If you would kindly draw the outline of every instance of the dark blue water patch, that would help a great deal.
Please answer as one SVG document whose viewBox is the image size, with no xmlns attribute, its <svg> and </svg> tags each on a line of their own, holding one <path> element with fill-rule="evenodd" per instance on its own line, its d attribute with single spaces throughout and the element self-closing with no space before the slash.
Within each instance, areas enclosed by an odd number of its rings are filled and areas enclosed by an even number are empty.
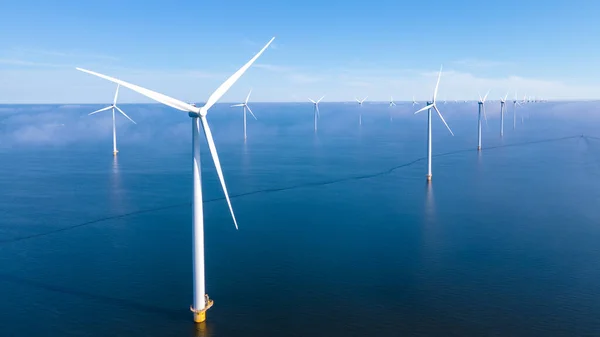
<svg viewBox="0 0 600 337">
<path fill-rule="evenodd" d="M 425 185 L 425 116 L 412 116 L 410 106 L 399 106 L 390 124 L 388 109 L 365 105 L 361 129 L 354 105 L 323 104 L 318 135 L 313 134 L 311 106 L 262 104 L 252 108 L 260 119 L 249 125 L 249 140 L 243 143 L 240 116 L 218 105 L 209 115 L 225 174 L 241 230 L 235 230 L 205 146 L 202 155 L 205 211 L 207 292 L 215 301 L 202 336 L 400 335 L 426 336 L 537 335 L 552 336 L 597 335 L 600 309 L 598 230 L 600 189 L 597 183 L 600 144 L 588 117 L 573 118 L 574 110 L 562 111 L 562 102 L 523 106 L 529 117 L 499 138 L 499 119 L 490 108 L 489 130 L 484 129 L 484 151 L 476 152 L 476 106 L 446 104 L 443 110 L 456 135 L 452 137 L 438 120 L 434 121 L 433 184 Z M 95 134 L 86 131 L 108 125 L 80 119 L 60 142 L 47 144 L 14 136 L 21 119 L 3 115 L 13 130 L 2 132 L 3 142 L 13 142 L 2 150 L 0 210 L 0 266 L 0 334 L 57 336 L 196 336 L 188 307 L 191 303 L 191 190 L 189 118 L 155 106 L 130 105 L 127 111 L 140 125 L 118 127 L 121 153 L 113 160 L 110 132 Z M 65 111 L 50 105 L 44 112 L 65 122 L 93 107 Z M 15 242 L 10 239 L 31 236 Z"/>
</svg>

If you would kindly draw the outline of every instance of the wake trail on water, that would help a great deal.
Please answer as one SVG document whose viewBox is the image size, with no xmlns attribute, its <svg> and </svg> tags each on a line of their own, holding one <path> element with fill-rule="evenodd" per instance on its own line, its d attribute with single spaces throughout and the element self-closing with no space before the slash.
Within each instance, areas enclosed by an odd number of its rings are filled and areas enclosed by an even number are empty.
<svg viewBox="0 0 600 337">
<path fill-rule="evenodd" d="M 304 183 L 285 187 L 264 189 L 243 193 L 230 195 L 230 199 L 244 197 L 257 194 L 279 192 L 287 191 L 302 188 L 323 186 L 342 182 L 368 179 L 390 174 L 399 169 L 411 166 L 428 158 L 424 156 L 413 160 L 376 173 L 354 176 L 318 182 Z M 12 238 L 0 240 L 0 244 L 5 244 L 43 237 L 99 223 L 123 218 L 136 215 L 187 206 L 191 206 L 192 202 L 187 202 L 151 208 L 115 215 L 105 217 L 44 232 Z M 561 141 L 578 138 L 587 138 L 600 140 L 600 137 L 582 135 L 578 135 L 546 139 L 494 146 L 487 147 L 482 150 L 492 150 L 502 148 L 532 145 L 542 143 Z M 439 157 L 455 155 L 457 154 L 478 151 L 470 148 L 431 155 L 434 157 Z M 209 203 L 224 200 L 224 197 L 205 200 L 204 203 Z"/>
</svg>

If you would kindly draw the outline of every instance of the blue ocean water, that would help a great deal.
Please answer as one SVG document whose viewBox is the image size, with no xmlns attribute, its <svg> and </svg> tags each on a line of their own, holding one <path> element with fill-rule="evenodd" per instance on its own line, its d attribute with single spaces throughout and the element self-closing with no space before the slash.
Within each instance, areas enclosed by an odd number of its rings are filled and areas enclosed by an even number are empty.
<svg viewBox="0 0 600 337">
<path fill-rule="evenodd" d="M 414 107 L 404 102 L 393 108 L 373 102 L 362 107 L 363 125 L 358 126 L 358 105 L 347 103 L 322 103 L 318 133 L 313 130 L 312 104 L 308 103 L 251 105 L 259 120 L 248 119 L 248 141 L 243 141 L 241 112 L 220 103 L 208 114 L 240 229 L 234 228 L 206 146 L 202 150 L 205 209 L 207 292 L 215 302 L 201 328 L 191 322 L 192 277 L 191 258 L 191 123 L 186 114 L 158 105 L 120 105 L 139 124 L 117 119 L 118 157 L 113 159 L 110 114 L 86 116 L 102 106 L 0 106 L 0 309 L 0 336 L 350 336 L 594 336 L 600 334 L 600 208 L 600 143 L 596 102 L 559 102 L 530 104 L 518 109 L 514 130 L 510 103 L 501 139 L 498 102 L 490 102 L 481 153 L 477 153 L 476 103 L 439 104 L 455 134 L 453 138 L 435 115 L 433 127 L 433 182 L 425 184 L 426 114 L 413 115 Z"/>
</svg>

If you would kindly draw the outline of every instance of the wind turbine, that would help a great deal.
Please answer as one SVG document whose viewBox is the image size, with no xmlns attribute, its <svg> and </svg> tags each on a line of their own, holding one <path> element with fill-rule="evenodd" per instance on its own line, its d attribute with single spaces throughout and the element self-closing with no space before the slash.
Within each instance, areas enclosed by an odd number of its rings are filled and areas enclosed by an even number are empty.
<svg viewBox="0 0 600 337">
<path fill-rule="evenodd" d="M 308 99 L 313 103 L 314 107 L 314 130 L 317 131 L 317 119 L 320 117 L 318 105 L 319 103 L 325 96 L 322 96 L 319 100 L 315 101 L 310 98 Z"/>
<path fill-rule="evenodd" d="M 477 149 L 481 151 L 482 130 L 481 115 L 483 109 L 483 113 L 487 126 L 487 118 L 485 112 L 485 104 L 484 106 L 485 100 L 486 100 L 489 93 L 489 89 L 486 94 L 482 99 L 480 94 L 479 96 L 478 107 L 479 107 L 478 114 L 478 145 Z"/>
<path fill-rule="evenodd" d="M 248 139 L 247 138 L 247 134 L 246 129 L 247 129 L 246 125 L 247 119 L 247 110 L 253 116 L 256 121 L 257 119 L 248 105 L 248 102 L 252 89 L 251 89 L 244 103 L 237 104 L 230 106 L 233 107 L 243 107 L 243 112 L 244 132 L 244 140 Z"/>
<path fill-rule="evenodd" d="M 396 103 L 394 101 L 392 95 L 390 98 L 389 106 L 390 108 L 396 106 Z M 390 121 L 392 121 L 393 120 L 392 113 L 390 110 Z"/>
<path fill-rule="evenodd" d="M 368 97 L 367 95 L 363 100 L 359 100 L 358 98 L 355 98 L 358 103 L 360 108 L 362 108 L 364 102 Z M 359 125 L 362 125 L 362 109 L 359 112 Z"/>
<path fill-rule="evenodd" d="M 194 321 L 198 323 L 205 321 L 206 311 L 214 304 L 205 293 L 204 246 L 204 232 L 203 205 L 200 173 L 201 169 L 200 162 L 200 122 L 209 148 L 234 223 L 237 230 L 237 224 L 228 193 L 216 148 L 210 128 L 206 118 L 208 111 L 264 52 L 275 38 L 272 38 L 256 55 L 223 83 L 217 90 L 210 95 L 204 106 L 196 107 L 181 101 L 153 91 L 118 79 L 80 68 L 78 70 L 91 74 L 124 86 L 154 100 L 181 111 L 188 112 L 192 122 L 193 183 L 194 200 L 192 208 L 193 212 L 193 280 L 194 295 L 193 304 L 190 308 L 194 315 Z"/>
<path fill-rule="evenodd" d="M 412 106 L 414 107 L 414 106 L 419 104 L 419 103 L 415 101 L 415 97 L 413 96 Z"/>
<path fill-rule="evenodd" d="M 431 126 L 432 118 L 432 108 L 436 111 L 442 121 L 453 136 L 454 136 L 452 131 L 444 119 L 438 108 L 437 109 L 436 100 L 437 94 L 442 71 L 442 67 L 441 66 L 433 96 L 432 102 L 427 102 L 426 106 L 422 108 L 415 112 L 415 114 L 427 110 L 428 112 L 428 131 L 427 156 L 428 160 L 427 162 L 428 166 L 427 181 L 431 181 L 432 175 L 432 124 Z"/>
<path fill-rule="evenodd" d="M 117 106 L 116 103 L 118 96 L 119 89 L 120 85 L 117 85 L 117 87 L 112 105 L 106 107 L 95 111 L 91 113 L 88 114 L 91 115 L 104 111 L 111 109 L 112 111 L 112 116 L 113 138 L 113 155 L 116 156 L 118 152 L 116 142 L 116 134 L 115 113 L 115 109 L 116 109 L 134 124 L 138 124 L 134 121 Z"/>
<path fill-rule="evenodd" d="M 504 114 L 506 110 L 505 104 L 508 96 L 508 91 L 504 98 L 500 98 L 501 108 L 501 112 L 500 110 L 501 116 L 501 128 L 500 133 L 501 137 L 503 136 L 504 126 L 503 128 L 504 122 Z"/>
<path fill-rule="evenodd" d="M 515 90 L 515 98 L 513 101 L 513 130 L 515 130 L 516 126 L 516 110 L 517 106 L 521 106 L 521 104 L 518 100 L 517 92 Z"/>
</svg>

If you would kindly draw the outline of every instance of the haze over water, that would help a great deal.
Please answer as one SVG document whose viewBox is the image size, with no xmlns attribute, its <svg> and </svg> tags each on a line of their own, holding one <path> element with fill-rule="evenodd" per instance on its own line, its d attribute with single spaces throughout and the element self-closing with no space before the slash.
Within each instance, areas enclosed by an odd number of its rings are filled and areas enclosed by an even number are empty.
<svg viewBox="0 0 600 337">
<path fill-rule="evenodd" d="M 202 151 L 205 206 L 206 290 L 216 304 L 208 311 L 205 329 L 197 332 L 188 309 L 192 299 L 191 222 L 191 122 L 185 113 L 157 105 L 120 105 L 139 125 L 119 117 L 117 125 L 118 157 L 113 160 L 110 114 L 86 115 L 102 106 L 0 106 L 0 299 L 0 336 L 353 336 L 597 336 L 600 329 L 600 181 L 600 144 L 596 102 L 528 104 L 517 110 L 517 124 L 513 131 L 512 104 L 508 104 L 504 138 L 499 136 L 499 102 L 488 103 L 489 128 L 484 127 L 482 153 L 477 153 L 476 103 L 437 103 L 456 136 L 452 137 L 435 115 L 433 124 L 433 184 L 425 184 L 426 114 L 412 115 L 417 108 L 403 102 L 393 109 L 384 104 L 364 104 L 362 128 L 358 124 L 358 104 L 322 103 L 318 134 L 314 134 L 311 103 L 250 104 L 259 121 L 248 119 L 248 141 L 243 141 L 241 111 L 220 103 L 208 115 L 240 228 L 236 232 L 205 145 Z"/>
</svg>

